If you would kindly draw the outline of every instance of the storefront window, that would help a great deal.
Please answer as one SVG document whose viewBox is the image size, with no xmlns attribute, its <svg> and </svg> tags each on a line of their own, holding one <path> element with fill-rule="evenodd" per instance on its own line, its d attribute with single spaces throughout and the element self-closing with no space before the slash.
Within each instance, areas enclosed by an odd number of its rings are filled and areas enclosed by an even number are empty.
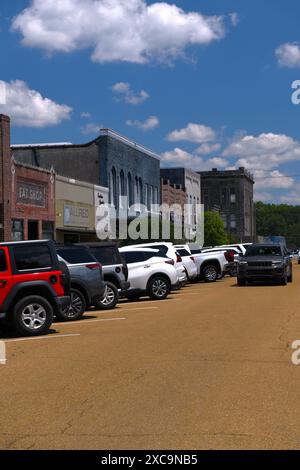
<svg viewBox="0 0 300 470">
<path fill-rule="evenodd" d="M 23 220 L 13 219 L 12 222 L 12 236 L 11 234 L 12 241 L 20 241 L 24 240 L 24 229 Z"/>
<path fill-rule="evenodd" d="M 42 238 L 45 239 L 49 239 L 53 240 L 54 238 L 54 222 L 44 221 L 42 223 Z"/>
</svg>

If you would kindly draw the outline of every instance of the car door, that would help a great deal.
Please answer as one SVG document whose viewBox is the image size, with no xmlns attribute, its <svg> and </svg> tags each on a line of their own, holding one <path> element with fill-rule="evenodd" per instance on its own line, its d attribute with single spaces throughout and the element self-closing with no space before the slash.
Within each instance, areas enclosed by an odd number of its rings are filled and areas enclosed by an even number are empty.
<svg viewBox="0 0 300 470">
<path fill-rule="evenodd" d="M 0 248 L 0 310 L 2 306 L 13 286 L 13 279 L 11 270 L 11 266 L 9 260 L 9 256 L 7 247 Z"/>
<path fill-rule="evenodd" d="M 124 257 L 126 261 L 128 268 L 128 279 L 130 283 L 131 288 L 145 290 L 147 285 L 148 273 L 151 268 L 151 264 L 147 261 L 149 258 L 149 254 L 145 252 L 141 251 L 130 251 L 124 252 L 122 251 L 121 253 Z"/>
</svg>

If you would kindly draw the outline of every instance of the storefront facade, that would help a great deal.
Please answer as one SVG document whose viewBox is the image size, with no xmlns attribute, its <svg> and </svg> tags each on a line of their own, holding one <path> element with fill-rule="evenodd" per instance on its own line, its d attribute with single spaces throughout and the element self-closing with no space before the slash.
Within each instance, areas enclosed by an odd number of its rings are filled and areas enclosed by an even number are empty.
<svg viewBox="0 0 300 470">
<path fill-rule="evenodd" d="M 54 239 L 55 233 L 55 177 L 54 172 L 17 163 L 12 158 L 11 166 L 11 240 L 15 241 L 24 240 L 47 239 Z"/>
<path fill-rule="evenodd" d="M 56 241 L 60 243 L 73 243 L 95 241 L 97 240 L 96 233 L 96 215 L 98 205 L 108 202 L 108 189 L 88 183 L 56 175 L 55 183 L 56 201 Z"/>
</svg>

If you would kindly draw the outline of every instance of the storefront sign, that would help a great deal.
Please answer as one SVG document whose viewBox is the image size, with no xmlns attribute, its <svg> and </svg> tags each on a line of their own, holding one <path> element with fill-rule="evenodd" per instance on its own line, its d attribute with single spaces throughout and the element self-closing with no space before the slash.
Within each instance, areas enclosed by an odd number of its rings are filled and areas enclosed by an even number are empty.
<svg viewBox="0 0 300 470">
<path fill-rule="evenodd" d="M 17 203 L 37 206 L 41 207 L 45 207 L 45 186 L 29 182 L 21 181 L 17 181 Z"/>
<path fill-rule="evenodd" d="M 89 228 L 90 222 L 90 208 L 88 207 L 70 204 L 64 204 L 64 226 L 80 227 Z"/>
</svg>

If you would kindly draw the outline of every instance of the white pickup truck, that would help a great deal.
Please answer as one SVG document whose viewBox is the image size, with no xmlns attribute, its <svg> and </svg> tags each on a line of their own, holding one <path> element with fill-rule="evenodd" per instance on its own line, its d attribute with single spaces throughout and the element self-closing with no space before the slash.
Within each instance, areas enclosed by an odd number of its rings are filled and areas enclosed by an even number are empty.
<svg viewBox="0 0 300 470">
<path fill-rule="evenodd" d="M 194 244 L 190 244 L 186 245 L 175 245 L 175 248 L 181 249 L 185 249 L 190 252 L 192 257 L 193 257 L 197 267 L 197 272 L 198 278 L 202 279 L 206 282 L 214 282 L 225 274 L 230 272 L 234 258 L 233 254 L 228 253 L 223 251 L 218 251 L 211 253 L 205 253 L 201 252 L 201 248 Z"/>
</svg>

